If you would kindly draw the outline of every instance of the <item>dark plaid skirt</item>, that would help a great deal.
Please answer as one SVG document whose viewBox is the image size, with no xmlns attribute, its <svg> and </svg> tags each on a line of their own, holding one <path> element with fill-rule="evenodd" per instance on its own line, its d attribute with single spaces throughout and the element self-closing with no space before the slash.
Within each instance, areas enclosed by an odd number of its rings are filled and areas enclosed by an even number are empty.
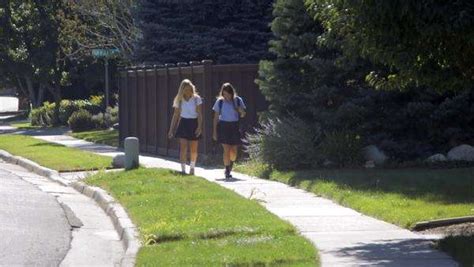
<svg viewBox="0 0 474 267">
<path fill-rule="evenodd" d="M 233 122 L 219 121 L 217 127 L 217 136 L 218 142 L 222 144 L 233 145 L 241 145 L 242 143 L 241 137 L 242 138 L 239 127 L 239 122 Z"/>
<path fill-rule="evenodd" d="M 200 139 L 201 136 L 196 136 L 195 132 L 198 126 L 198 122 L 197 119 L 193 119 L 181 118 L 177 129 L 175 135 L 176 138 L 181 138 L 189 140 L 196 140 Z"/>
</svg>

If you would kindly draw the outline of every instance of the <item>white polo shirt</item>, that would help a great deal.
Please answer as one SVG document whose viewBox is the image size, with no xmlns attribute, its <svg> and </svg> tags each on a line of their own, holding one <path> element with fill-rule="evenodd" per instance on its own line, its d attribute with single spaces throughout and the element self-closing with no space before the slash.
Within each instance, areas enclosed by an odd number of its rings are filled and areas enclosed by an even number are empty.
<svg viewBox="0 0 474 267">
<path fill-rule="evenodd" d="M 181 116 L 182 118 L 191 119 L 195 119 L 199 116 L 196 110 L 197 106 L 201 105 L 202 104 L 202 100 L 200 96 L 196 95 L 192 97 L 187 101 L 183 98 L 181 102 Z M 175 105 L 172 107 L 177 108 Z"/>
</svg>

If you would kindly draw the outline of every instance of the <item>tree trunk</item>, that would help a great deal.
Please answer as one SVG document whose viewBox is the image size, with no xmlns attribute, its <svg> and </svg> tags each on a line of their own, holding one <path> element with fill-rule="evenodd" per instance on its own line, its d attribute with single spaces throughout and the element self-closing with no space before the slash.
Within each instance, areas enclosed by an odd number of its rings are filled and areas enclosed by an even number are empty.
<svg viewBox="0 0 474 267">
<path fill-rule="evenodd" d="M 33 108 L 37 108 L 41 106 L 43 102 L 44 96 L 44 86 L 40 85 L 37 91 L 35 89 L 31 77 L 25 76 L 24 77 L 26 84 L 26 89 L 24 89 L 24 84 L 21 79 L 22 78 L 17 78 L 20 87 L 23 87 L 23 90 L 28 92 L 28 97 Z"/>
<path fill-rule="evenodd" d="M 30 77 L 29 77 L 25 75 L 24 78 L 26 83 L 26 87 L 28 92 L 28 97 L 29 95 L 30 102 L 33 108 L 35 108 L 39 107 L 39 104 L 37 100 L 36 95 L 34 91 L 33 83 Z M 21 79 L 18 79 L 20 84 L 22 84 Z"/>
<path fill-rule="evenodd" d="M 57 85 L 52 85 L 54 86 L 47 86 L 48 91 L 52 94 L 55 102 L 55 106 L 54 113 L 53 123 L 55 126 L 60 125 L 59 113 L 60 103 L 62 99 L 61 92 L 61 87 Z"/>
</svg>

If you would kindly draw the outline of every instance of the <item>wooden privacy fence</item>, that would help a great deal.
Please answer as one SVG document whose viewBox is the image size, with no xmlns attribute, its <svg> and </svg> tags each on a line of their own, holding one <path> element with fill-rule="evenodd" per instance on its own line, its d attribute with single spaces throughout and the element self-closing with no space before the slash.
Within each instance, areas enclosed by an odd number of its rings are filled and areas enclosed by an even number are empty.
<svg viewBox="0 0 474 267">
<path fill-rule="evenodd" d="M 119 133 L 121 146 L 125 137 L 136 136 L 140 141 L 140 151 L 167 156 L 178 156 L 178 142 L 174 139 L 168 139 L 167 135 L 173 111 L 172 102 L 177 93 L 180 82 L 186 78 L 192 80 L 203 100 L 203 137 L 199 142 L 199 153 L 204 155 L 215 153 L 218 146 L 212 141 L 212 123 L 213 113 L 212 108 L 221 85 L 225 82 L 232 83 L 244 100 L 247 106 L 247 115 L 245 119 L 245 126 L 249 129 L 257 124 L 257 113 L 266 109 L 267 105 L 255 82 L 259 65 L 252 64 L 213 65 L 211 60 L 204 60 L 200 62 L 196 62 L 147 66 L 121 69 L 119 77 Z"/>
</svg>

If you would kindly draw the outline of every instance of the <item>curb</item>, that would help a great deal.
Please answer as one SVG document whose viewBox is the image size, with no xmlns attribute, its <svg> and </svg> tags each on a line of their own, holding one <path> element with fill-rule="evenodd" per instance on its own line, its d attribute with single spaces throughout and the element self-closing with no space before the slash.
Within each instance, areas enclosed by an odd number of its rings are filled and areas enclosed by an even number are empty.
<svg viewBox="0 0 474 267">
<path fill-rule="evenodd" d="M 413 230 L 418 231 L 424 230 L 426 229 L 444 226 L 447 226 L 455 224 L 459 224 L 463 223 L 474 222 L 474 216 L 466 216 L 464 217 L 457 217 L 453 218 L 443 219 L 428 221 L 419 222 L 415 224 L 412 228 Z"/>
<path fill-rule="evenodd" d="M 121 266 L 134 266 L 137 253 L 141 245 L 138 240 L 138 232 L 136 227 L 131 220 L 123 207 L 115 201 L 116 200 L 104 190 L 100 188 L 89 186 L 81 182 L 74 182 L 70 184 L 74 189 L 94 200 L 104 211 L 111 219 L 116 230 L 126 250 L 121 262 Z"/>
<path fill-rule="evenodd" d="M 68 186 L 69 182 L 61 177 L 58 172 L 42 166 L 28 159 L 19 156 L 15 156 L 3 150 L 0 150 L 0 158 L 9 163 L 15 164 L 23 167 L 28 170 L 37 174 L 48 178 L 64 186 Z"/>
<path fill-rule="evenodd" d="M 6 162 L 21 166 L 30 171 L 45 177 L 66 187 L 70 186 L 80 193 L 94 200 L 97 204 L 106 214 L 111 220 L 122 242 L 125 249 L 125 254 L 121 261 L 121 266 L 128 267 L 134 266 L 136 261 L 136 256 L 141 246 L 140 242 L 138 240 L 138 232 L 136 227 L 128 216 L 128 215 L 124 208 L 111 196 L 104 190 L 96 187 L 89 186 L 81 182 L 70 182 L 62 178 L 57 171 L 49 169 L 23 157 L 15 156 L 3 150 L 0 150 L 0 159 L 2 159 Z"/>
</svg>

